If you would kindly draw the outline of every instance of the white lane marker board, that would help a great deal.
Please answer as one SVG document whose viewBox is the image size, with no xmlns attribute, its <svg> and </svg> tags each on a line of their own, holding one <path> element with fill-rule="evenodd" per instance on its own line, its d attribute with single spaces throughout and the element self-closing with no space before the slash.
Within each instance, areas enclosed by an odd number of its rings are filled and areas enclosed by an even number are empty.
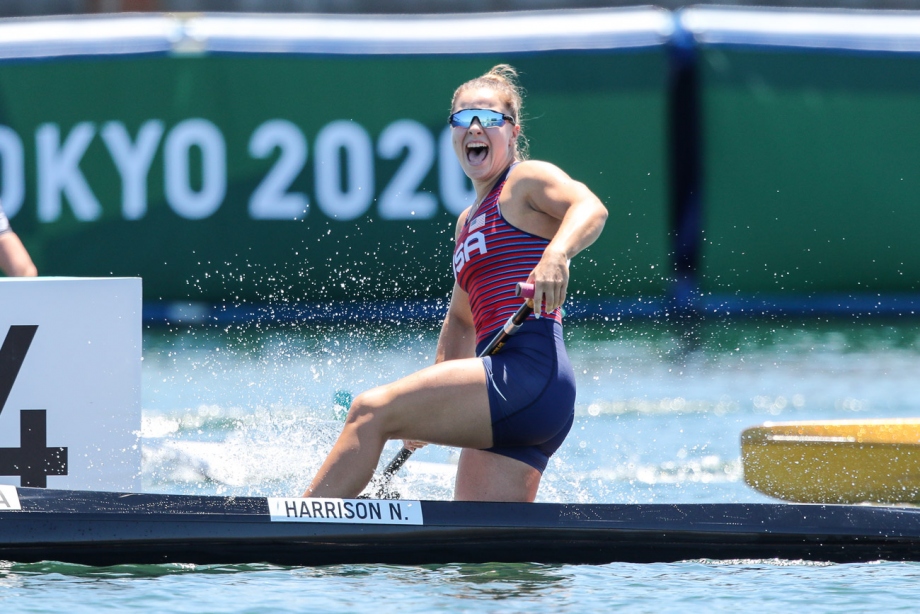
<svg viewBox="0 0 920 614">
<path fill-rule="evenodd" d="M 26 487 L 45 487 L 82 490 L 140 491 L 141 452 L 138 443 L 141 424 L 142 284 L 140 278 L 0 278 L 0 465 L 0 483 Z"/>
<path fill-rule="evenodd" d="M 7 485 L 0 485 L 0 511 L 21 510 L 21 503 L 18 496 L 18 492 L 15 486 Z"/>
</svg>

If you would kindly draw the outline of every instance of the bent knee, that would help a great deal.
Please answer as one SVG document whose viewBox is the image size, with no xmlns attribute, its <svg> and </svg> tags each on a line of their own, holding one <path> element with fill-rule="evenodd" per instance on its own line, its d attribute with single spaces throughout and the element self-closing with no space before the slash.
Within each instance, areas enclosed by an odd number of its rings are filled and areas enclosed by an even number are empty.
<svg viewBox="0 0 920 614">
<path fill-rule="evenodd" d="M 370 428 L 384 433 L 387 426 L 387 409 L 390 403 L 389 395 L 384 387 L 379 387 L 374 389 L 361 393 L 354 398 L 346 418 L 346 423 L 358 428 Z"/>
</svg>

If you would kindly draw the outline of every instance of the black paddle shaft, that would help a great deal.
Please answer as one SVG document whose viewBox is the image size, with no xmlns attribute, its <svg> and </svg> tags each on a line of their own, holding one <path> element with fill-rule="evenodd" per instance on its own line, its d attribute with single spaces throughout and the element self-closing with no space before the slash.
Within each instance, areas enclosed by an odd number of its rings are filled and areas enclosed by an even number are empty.
<svg viewBox="0 0 920 614">
<path fill-rule="evenodd" d="M 524 302 L 510 318 L 499 332 L 493 338 L 485 349 L 480 353 L 479 357 L 483 357 L 493 355 L 499 352 L 508 339 L 518 331 L 526 319 L 534 311 L 530 300 Z M 404 447 L 400 450 L 383 471 L 378 481 L 378 487 L 376 493 L 376 498 L 398 498 L 398 494 L 390 490 L 388 486 L 394 474 L 402 467 L 414 451 Z"/>
</svg>

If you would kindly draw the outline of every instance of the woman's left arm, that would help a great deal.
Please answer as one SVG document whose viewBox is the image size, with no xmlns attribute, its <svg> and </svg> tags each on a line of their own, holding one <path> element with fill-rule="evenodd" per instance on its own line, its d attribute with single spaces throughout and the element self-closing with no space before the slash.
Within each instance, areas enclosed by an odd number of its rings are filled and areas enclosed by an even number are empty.
<svg viewBox="0 0 920 614">
<path fill-rule="evenodd" d="M 531 274 L 529 280 L 535 287 L 535 296 L 543 296 L 543 308 L 549 313 L 563 304 L 569 279 L 568 262 L 577 254 L 592 244 L 599 236 L 605 224 L 608 212 L 601 202 L 586 185 L 573 179 L 555 165 L 545 162 L 529 161 L 521 164 L 519 179 L 516 187 L 521 188 L 519 194 L 536 214 L 544 216 L 546 232 L 543 236 L 552 237 L 541 260 Z M 541 306 L 539 301 L 534 300 L 535 310 L 539 316 Z"/>
</svg>

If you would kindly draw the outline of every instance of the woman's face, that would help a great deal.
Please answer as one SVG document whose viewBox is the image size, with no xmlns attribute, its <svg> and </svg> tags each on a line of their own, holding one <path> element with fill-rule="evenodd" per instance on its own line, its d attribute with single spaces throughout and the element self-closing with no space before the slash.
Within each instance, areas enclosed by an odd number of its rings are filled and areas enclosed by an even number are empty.
<svg viewBox="0 0 920 614">
<path fill-rule="evenodd" d="M 469 127 L 452 127 L 452 141 L 455 152 L 465 173 L 474 181 L 489 182 L 503 172 L 514 159 L 516 139 L 520 129 L 517 125 L 506 120 L 502 126 L 483 128 L 479 120 L 473 120 Z M 464 90 L 456 99 L 452 112 L 468 109 L 491 109 L 511 116 L 511 109 L 501 101 L 497 93 L 489 88 Z"/>
</svg>

